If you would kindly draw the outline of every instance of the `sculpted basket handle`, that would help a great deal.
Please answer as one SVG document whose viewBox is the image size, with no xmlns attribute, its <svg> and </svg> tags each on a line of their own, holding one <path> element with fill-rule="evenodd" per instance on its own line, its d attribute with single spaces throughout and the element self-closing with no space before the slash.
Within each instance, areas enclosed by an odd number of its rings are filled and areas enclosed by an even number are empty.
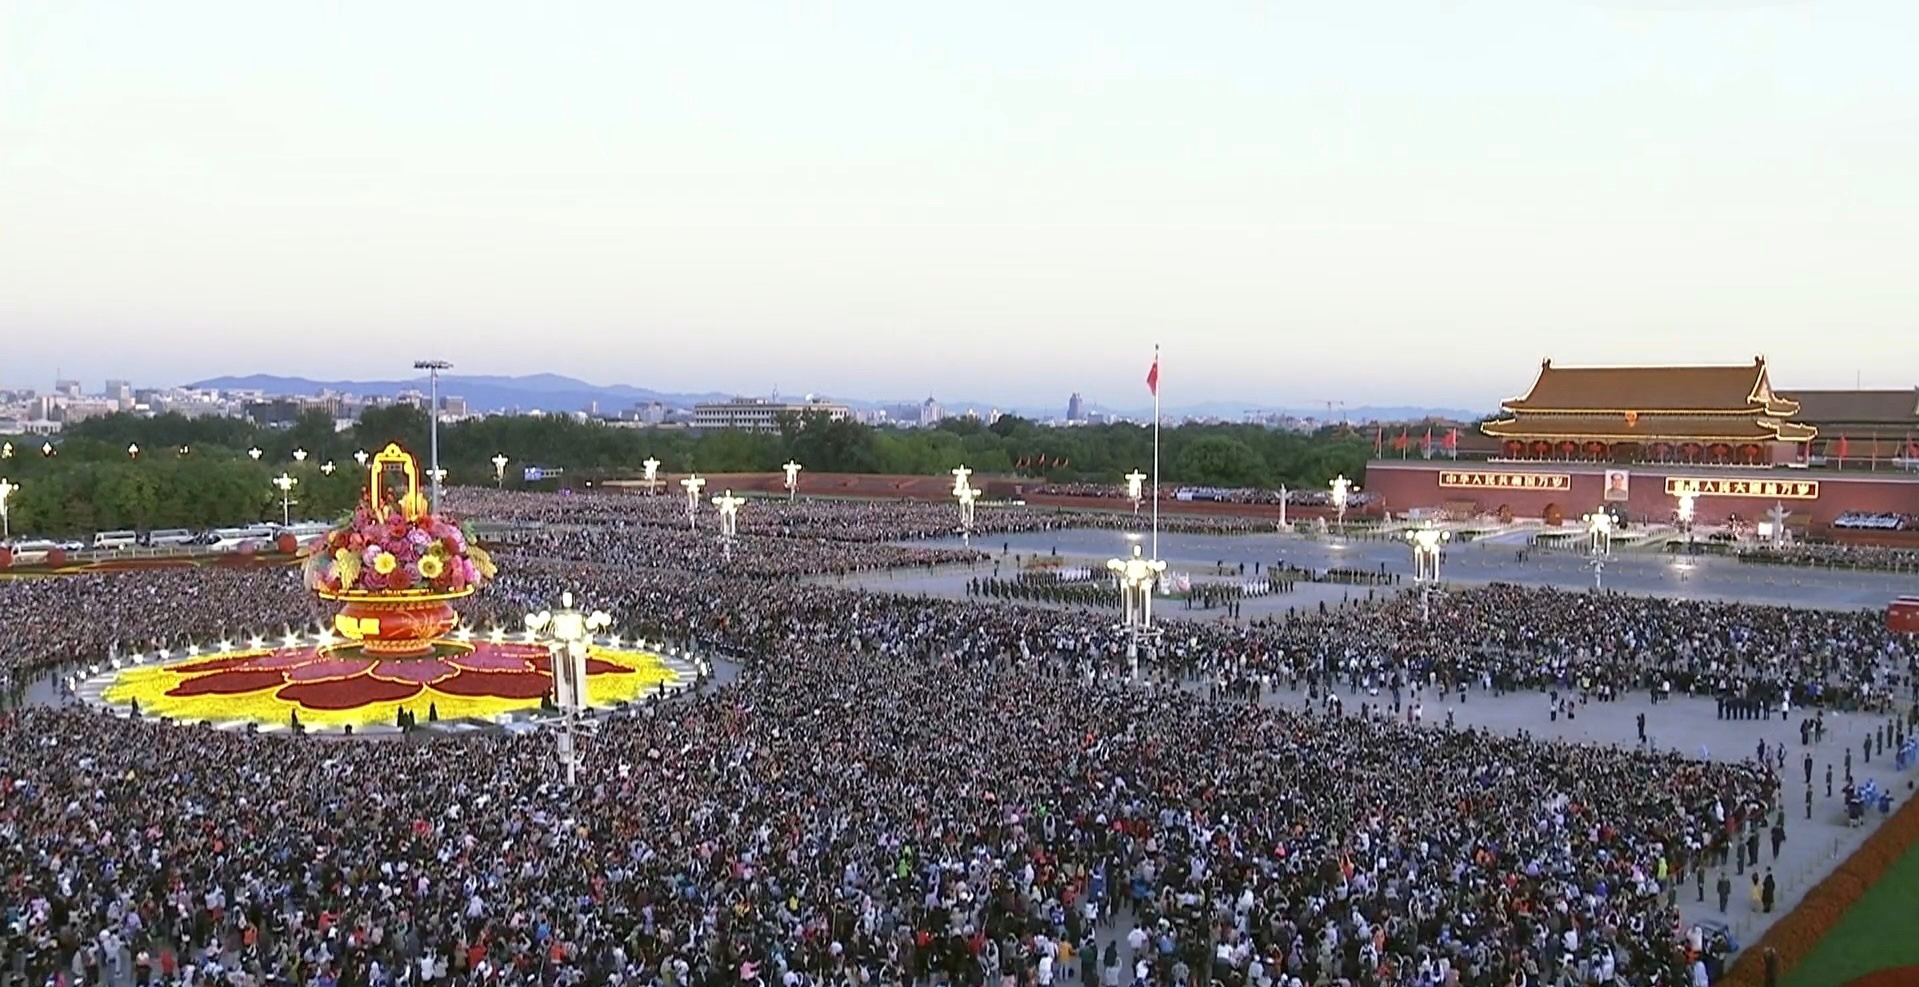
<svg viewBox="0 0 1919 987">
<path fill-rule="evenodd" d="M 385 520 L 392 514 L 382 488 L 382 480 L 387 473 L 396 472 L 403 474 L 406 484 L 406 492 L 398 499 L 398 508 L 408 521 L 416 521 L 427 514 L 428 504 L 421 492 L 419 471 L 416 459 L 396 443 L 390 443 L 374 456 L 369 463 L 368 503 L 379 519 Z"/>
</svg>

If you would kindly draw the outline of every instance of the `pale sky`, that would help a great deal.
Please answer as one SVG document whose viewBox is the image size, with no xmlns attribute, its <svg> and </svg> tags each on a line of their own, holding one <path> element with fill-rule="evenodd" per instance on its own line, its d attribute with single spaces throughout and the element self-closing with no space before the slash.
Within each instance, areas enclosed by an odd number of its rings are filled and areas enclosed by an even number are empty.
<svg viewBox="0 0 1919 987">
<path fill-rule="evenodd" d="M 164 384 L 229 372 L 398 379 L 416 356 L 444 356 L 469 373 L 554 372 L 663 389 L 949 397 L 1062 406 L 1069 390 L 1106 404 L 1140 404 L 1153 343 L 1164 344 L 1167 401 L 1229 399 L 1255 406 L 1410 403 L 1485 408 L 1527 387 L 1542 355 L 1564 363 L 1743 362 L 1766 353 L 1779 386 L 1911 387 L 1919 208 L 1919 6 L 1911 0 L 1331 0 L 1319 3 L 520 3 L 0 0 L 0 384 L 46 387 L 56 373 Z"/>
</svg>

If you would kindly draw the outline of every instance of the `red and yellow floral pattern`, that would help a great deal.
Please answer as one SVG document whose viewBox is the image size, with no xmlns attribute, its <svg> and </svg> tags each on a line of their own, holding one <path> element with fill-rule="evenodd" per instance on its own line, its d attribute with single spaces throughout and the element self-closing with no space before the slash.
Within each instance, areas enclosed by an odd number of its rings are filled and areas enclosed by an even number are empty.
<svg viewBox="0 0 1919 987">
<path fill-rule="evenodd" d="M 536 708 L 552 688 L 548 653 L 542 645 L 478 640 L 467 642 L 440 641 L 427 656 L 402 658 L 367 656 L 356 650 L 305 644 L 279 648 L 230 651 L 167 664 L 123 669 L 101 695 L 107 703 L 137 703 L 144 713 L 191 721 L 206 720 L 286 724 L 296 712 L 302 723 L 314 726 L 392 724 L 404 708 L 424 723 L 431 705 L 442 719 L 488 717 Z M 658 656 L 649 652 L 594 646 L 588 656 L 589 701 L 598 707 L 638 699 L 680 679 Z"/>
</svg>

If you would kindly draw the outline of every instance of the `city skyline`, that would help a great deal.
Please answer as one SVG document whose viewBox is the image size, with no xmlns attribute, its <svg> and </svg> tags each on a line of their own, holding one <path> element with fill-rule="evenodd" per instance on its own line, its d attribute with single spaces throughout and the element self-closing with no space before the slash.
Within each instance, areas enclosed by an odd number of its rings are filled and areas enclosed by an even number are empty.
<svg viewBox="0 0 1919 987">
<path fill-rule="evenodd" d="M 145 12 L 101 4 L 13 5 L 0 19 L 0 327 L 7 339 L 0 386 L 46 387 L 60 371 L 160 385 L 231 373 L 391 379 L 419 354 L 445 355 L 467 374 L 548 372 L 674 391 L 824 393 L 876 400 L 942 393 L 1013 407 L 1054 406 L 1075 390 L 1102 406 L 1142 405 L 1153 344 L 1163 344 L 1166 401 L 1228 400 L 1256 407 L 1411 405 L 1491 409 L 1549 357 L 1562 364 L 1738 363 L 1764 353 L 1781 388 L 1909 388 L 1918 374 L 1874 358 L 1909 332 L 1919 305 L 1899 248 L 1919 232 L 1912 111 L 1919 75 L 1899 48 L 1919 10 L 1881 0 L 1796 3 L 1486 2 L 1183 11 L 1176 19 L 1147 4 L 971 7 L 964 15 L 859 3 L 830 13 L 588 6 L 530 16 L 508 7 L 281 9 L 222 2 Z"/>
</svg>

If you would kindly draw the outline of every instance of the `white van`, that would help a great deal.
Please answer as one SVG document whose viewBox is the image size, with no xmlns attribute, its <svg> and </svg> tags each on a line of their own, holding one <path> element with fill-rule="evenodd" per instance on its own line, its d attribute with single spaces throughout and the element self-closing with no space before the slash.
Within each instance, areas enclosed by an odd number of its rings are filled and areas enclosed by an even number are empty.
<svg viewBox="0 0 1919 987">
<path fill-rule="evenodd" d="M 232 551 L 249 542 L 263 542 L 272 538 L 274 530 L 271 526 L 257 525 L 255 526 L 211 529 L 197 538 L 194 542 L 215 551 Z"/>
<path fill-rule="evenodd" d="M 149 532 L 146 538 L 146 545 L 154 547 L 182 546 L 192 544 L 195 537 L 192 531 L 185 529 L 161 529 Z"/>
<path fill-rule="evenodd" d="M 298 542 L 305 542 L 313 538 L 323 535 L 332 530 L 333 525 L 320 522 L 299 522 L 288 526 L 276 527 L 273 532 L 275 536 L 279 534 L 291 534 Z"/>
<path fill-rule="evenodd" d="M 62 546 L 58 542 L 49 540 L 25 540 L 10 544 L 15 564 L 34 564 L 44 562 L 51 551 Z"/>
<path fill-rule="evenodd" d="M 97 550 L 113 550 L 129 548 L 137 545 L 139 541 L 139 536 L 137 532 L 132 530 L 116 530 L 112 531 L 97 532 L 94 536 L 91 547 Z"/>
</svg>

